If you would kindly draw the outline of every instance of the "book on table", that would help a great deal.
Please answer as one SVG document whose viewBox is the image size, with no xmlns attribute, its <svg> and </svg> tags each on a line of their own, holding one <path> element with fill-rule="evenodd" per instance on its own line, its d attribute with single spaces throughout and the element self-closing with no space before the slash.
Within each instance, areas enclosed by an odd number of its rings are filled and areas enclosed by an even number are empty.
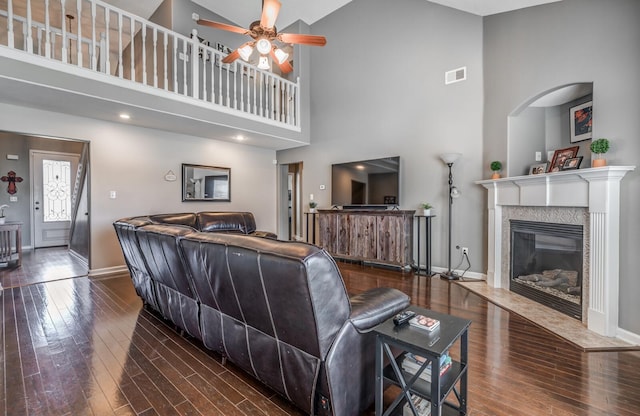
<svg viewBox="0 0 640 416">
<path fill-rule="evenodd" d="M 440 321 L 436 319 L 420 314 L 419 314 L 410 319 L 409 323 L 412 327 L 419 328 L 424 330 L 430 332 L 436 329 L 440 325 Z"/>
<path fill-rule="evenodd" d="M 420 356 L 409 353 L 407 353 L 402 361 L 401 366 L 404 371 L 412 375 L 417 373 L 425 361 L 425 358 Z M 445 354 L 440 357 L 440 376 L 444 375 L 452 365 L 452 360 L 449 354 Z M 426 381 L 430 382 L 431 380 L 432 363 L 430 362 L 424 370 L 420 373 L 419 378 Z"/>
<path fill-rule="evenodd" d="M 415 395 L 411 395 L 412 402 L 417 411 L 419 416 L 429 416 L 431 413 L 431 403 L 427 400 L 419 396 Z M 403 412 L 403 416 L 415 416 L 408 402 L 404 404 Z"/>
</svg>

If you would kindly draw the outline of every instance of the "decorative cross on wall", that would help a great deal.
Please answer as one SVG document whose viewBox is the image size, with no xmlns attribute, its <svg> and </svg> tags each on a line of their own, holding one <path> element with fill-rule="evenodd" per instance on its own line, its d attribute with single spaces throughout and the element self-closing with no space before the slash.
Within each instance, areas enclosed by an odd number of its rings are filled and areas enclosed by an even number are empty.
<svg viewBox="0 0 640 416">
<path fill-rule="evenodd" d="M 8 185 L 7 192 L 12 195 L 16 193 L 17 191 L 16 182 L 22 182 L 24 178 L 20 177 L 17 177 L 15 172 L 13 171 L 9 171 L 6 176 L 1 176 L 0 180 L 4 182 L 8 182 Z"/>
</svg>

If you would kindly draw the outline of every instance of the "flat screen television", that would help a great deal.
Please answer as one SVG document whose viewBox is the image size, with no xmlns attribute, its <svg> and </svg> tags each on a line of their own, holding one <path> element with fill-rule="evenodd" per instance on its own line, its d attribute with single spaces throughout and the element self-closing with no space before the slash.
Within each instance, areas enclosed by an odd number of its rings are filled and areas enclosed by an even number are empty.
<svg viewBox="0 0 640 416">
<path fill-rule="evenodd" d="M 399 205 L 399 196 L 400 184 L 399 180 L 400 156 L 332 164 L 332 179 L 331 183 L 332 205 L 345 209 L 354 208 L 375 208 L 386 209 L 386 207 Z"/>
</svg>

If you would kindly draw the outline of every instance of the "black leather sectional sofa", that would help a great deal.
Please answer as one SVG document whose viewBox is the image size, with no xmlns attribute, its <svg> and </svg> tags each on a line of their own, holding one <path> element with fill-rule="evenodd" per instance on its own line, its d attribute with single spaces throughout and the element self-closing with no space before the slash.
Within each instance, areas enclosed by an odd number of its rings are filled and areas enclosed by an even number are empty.
<svg viewBox="0 0 640 416">
<path fill-rule="evenodd" d="M 377 288 L 351 297 L 347 294 L 342 277 L 332 257 L 323 249 L 306 243 L 279 241 L 270 233 L 256 231 L 252 213 L 201 212 L 197 213 L 157 215 L 122 219 L 114 224 L 136 291 L 146 303 L 191 335 L 285 397 L 308 414 L 357 415 L 372 404 L 374 397 L 374 339 L 372 328 L 408 306 L 409 296 L 395 289 Z"/>
</svg>

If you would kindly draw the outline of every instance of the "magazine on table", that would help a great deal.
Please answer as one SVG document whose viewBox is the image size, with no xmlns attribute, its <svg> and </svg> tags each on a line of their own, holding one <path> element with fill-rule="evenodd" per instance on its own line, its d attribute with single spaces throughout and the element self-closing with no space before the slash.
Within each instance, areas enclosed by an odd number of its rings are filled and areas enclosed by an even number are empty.
<svg viewBox="0 0 640 416">
<path fill-rule="evenodd" d="M 409 324 L 413 327 L 419 328 L 424 330 L 430 332 L 436 329 L 440 325 L 440 321 L 438 320 L 424 315 L 418 314 L 409 321 Z"/>
</svg>

